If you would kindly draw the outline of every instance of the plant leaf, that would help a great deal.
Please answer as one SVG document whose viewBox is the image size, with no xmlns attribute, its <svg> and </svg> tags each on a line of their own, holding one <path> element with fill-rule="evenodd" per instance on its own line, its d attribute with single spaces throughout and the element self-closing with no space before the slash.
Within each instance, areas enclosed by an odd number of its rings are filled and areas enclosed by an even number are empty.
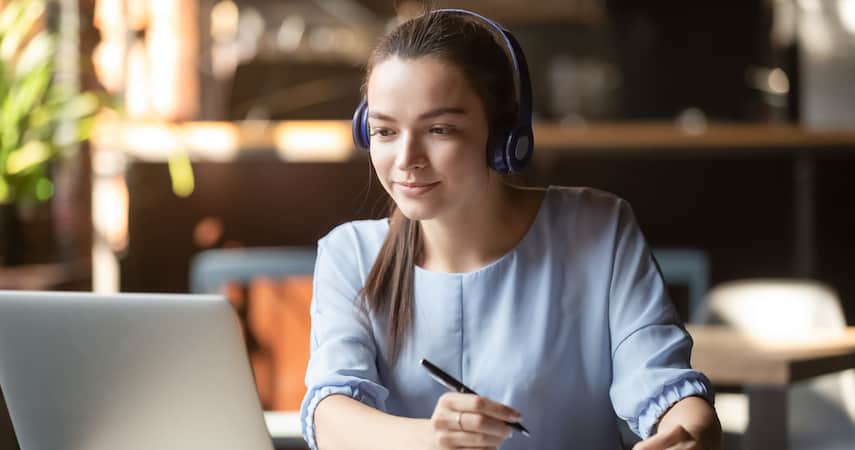
<svg viewBox="0 0 855 450">
<path fill-rule="evenodd" d="M 11 175 L 23 173 L 47 161 L 51 156 L 51 150 L 49 146 L 43 142 L 39 141 L 30 141 L 20 148 L 10 153 L 6 165 L 6 172 Z"/>
<path fill-rule="evenodd" d="M 0 58 L 7 62 L 12 60 L 18 52 L 24 40 L 30 33 L 33 27 L 44 13 L 45 7 L 45 2 L 41 0 L 31 0 L 22 3 L 27 6 L 22 6 L 22 13 L 16 17 L 8 31 L 0 42 Z"/>
<path fill-rule="evenodd" d="M 53 40 L 47 32 L 40 32 L 28 42 L 17 61 L 14 68 L 14 77 L 19 78 L 24 77 L 35 70 L 38 67 L 45 64 L 51 64 L 55 54 L 55 45 Z"/>
<path fill-rule="evenodd" d="M 23 2 L 19 1 L 13 1 L 3 7 L 0 13 L 0 38 L 6 34 L 9 30 L 19 19 L 23 11 Z"/>
</svg>

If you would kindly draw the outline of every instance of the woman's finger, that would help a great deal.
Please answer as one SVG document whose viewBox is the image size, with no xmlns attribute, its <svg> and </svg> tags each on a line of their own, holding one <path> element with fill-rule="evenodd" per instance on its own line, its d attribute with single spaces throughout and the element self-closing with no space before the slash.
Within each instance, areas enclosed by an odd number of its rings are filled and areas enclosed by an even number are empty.
<svg viewBox="0 0 855 450">
<path fill-rule="evenodd" d="M 440 448 L 471 448 L 496 447 L 502 443 L 505 439 L 495 436 L 486 434 L 461 431 L 446 431 L 437 433 L 436 438 Z"/>
<path fill-rule="evenodd" d="M 511 435 L 511 428 L 502 421 L 498 420 L 475 413 L 459 411 L 442 410 L 441 414 L 435 414 L 431 419 L 434 430 L 438 432 L 447 431 L 459 431 L 471 433 L 476 433 L 487 434 L 503 440 Z"/>
<path fill-rule="evenodd" d="M 462 412 L 458 412 L 457 418 L 461 431 L 489 434 L 503 440 L 511 436 L 512 430 L 504 421 L 478 413 Z"/>
<path fill-rule="evenodd" d="M 473 394 L 447 393 L 440 397 L 440 402 L 444 402 L 450 410 L 471 412 L 478 413 L 489 416 L 502 421 L 518 422 L 522 419 L 522 415 L 514 409 L 506 405 L 496 402 L 485 397 L 479 396 Z"/>
</svg>

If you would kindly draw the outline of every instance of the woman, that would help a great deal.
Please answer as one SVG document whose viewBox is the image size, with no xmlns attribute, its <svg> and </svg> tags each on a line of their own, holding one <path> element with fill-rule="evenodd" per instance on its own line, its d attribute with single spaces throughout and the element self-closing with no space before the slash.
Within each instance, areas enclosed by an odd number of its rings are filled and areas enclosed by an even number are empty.
<svg viewBox="0 0 855 450">
<path fill-rule="evenodd" d="M 311 358 L 306 376 L 308 391 L 300 411 L 304 436 L 313 449 L 618 449 L 621 445 L 615 421 L 624 419 L 642 439 L 637 449 L 718 448 L 721 430 L 711 404 L 712 394 L 708 379 L 689 368 L 691 340 L 680 326 L 656 266 L 626 202 L 607 193 L 585 188 L 526 189 L 507 184 L 503 173 L 522 167 L 529 157 L 530 95 L 524 57 L 511 36 L 486 19 L 458 9 L 429 12 L 397 27 L 381 41 L 369 60 L 365 87 L 367 104 L 358 109 L 354 124 L 357 143 L 368 147 L 378 179 L 395 203 L 389 220 L 351 222 L 336 228 L 319 242 L 312 308 Z M 447 393 L 418 363 L 424 357 L 481 394 Z M 523 421 L 532 436 L 513 433 L 507 423 Z"/>
</svg>

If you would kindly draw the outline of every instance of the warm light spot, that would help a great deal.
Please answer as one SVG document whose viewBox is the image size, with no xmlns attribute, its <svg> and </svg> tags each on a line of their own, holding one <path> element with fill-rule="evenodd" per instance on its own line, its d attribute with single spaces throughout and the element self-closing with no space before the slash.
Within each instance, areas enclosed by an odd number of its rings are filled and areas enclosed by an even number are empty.
<svg viewBox="0 0 855 450">
<path fill-rule="evenodd" d="M 834 39 L 828 25 L 829 25 L 821 13 L 816 13 L 806 12 L 801 15 L 798 30 L 800 36 L 799 43 L 803 46 L 806 51 L 820 59 L 829 57 L 833 53 L 834 47 Z"/>
<path fill-rule="evenodd" d="M 120 141 L 121 148 L 132 151 L 144 159 L 159 160 L 167 159 L 175 150 L 183 148 L 180 135 L 177 127 L 172 127 L 157 123 L 136 123 L 134 124 L 127 124 L 120 126 L 120 130 L 121 134 Z"/>
<path fill-rule="evenodd" d="M 92 194 L 93 199 L 92 204 L 93 225 L 99 237 L 107 242 L 112 250 L 117 251 L 123 250 L 127 246 L 128 232 L 128 192 L 126 183 L 122 176 L 113 176 L 111 177 L 98 177 L 93 181 Z"/>
<path fill-rule="evenodd" d="M 198 53 L 197 18 L 197 2 L 182 0 L 150 0 L 151 23 L 146 36 L 150 70 L 149 74 L 150 106 L 158 118 L 173 121 L 192 118 L 196 115 L 198 106 L 198 76 L 196 70 Z"/>
<path fill-rule="evenodd" d="M 306 27 L 305 21 L 301 15 L 292 15 L 285 19 L 282 23 L 277 33 L 277 44 L 282 51 L 289 52 L 296 50 L 299 46 L 303 38 Z"/>
<path fill-rule="evenodd" d="M 126 25 L 125 15 L 123 11 L 123 3 L 118 1 L 96 0 L 95 7 L 93 25 L 100 31 L 101 41 L 94 49 L 92 57 L 93 66 L 98 79 L 108 92 L 119 93 L 124 87 L 125 75 Z"/>
<path fill-rule="evenodd" d="M 715 398 L 715 409 L 718 414 L 721 421 L 722 430 L 729 433 L 739 434 L 744 433 L 747 428 L 748 422 L 748 400 L 746 396 L 741 394 L 725 393 L 716 393 Z"/>
<path fill-rule="evenodd" d="M 844 28 L 850 33 L 855 35 L 855 0 L 838 0 L 837 5 L 839 17 Z"/>
<path fill-rule="evenodd" d="M 92 255 L 92 286 L 93 292 L 100 293 L 115 293 L 120 291 L 120 270 L 118 258 L 110 247 L 103 241 L 97 239 L 93 242 Z"/>
<path fill-rule="evenodd" d="M 277 125 L 274 132 L 277 151 L 282 159 L 296 161 L 340 161 L 348 159 L 353 154 L 352 132 L 349 123 L 337 121 L 292 121 Z"/>
<path fill-rule="evenodd" d="M 125 106 L 128 116 L 132 118 L 147 118 L 151 113 L 151 106 L 149 101 L 151 97 L 149 89 L 149 70 L 148 61 L 144 44 L 140 42 L 136 42 L 129 51 L 127 57 L 127 84 L 125 92 Z"/>
<path fill-rule="evenodd" d="M 240 12 L 238 23 L 238 53 L 240 61 L 247 61 L 255 58 L 257 53 L 258 43 L 264 32 L 266 26 L 264 17 L 255 8 L 249 7 L 244 7 Z"/>
<path fill-rule="evenodd" d="M 219 218 L 213 217 L 205 217 L 196 224 L 193 234 L 194 241 L 199 248 L 208 248 L 212 247 L 222 238 L 224 229 L 223 222 Z"/>
<path fill-rule="evenodd" d="M 840 334 L 845 327 L 842 311 L 836 294 L 830 289 L 819 283 L 802 282 L 797 280 L 759 280 L 753 281 L 724 283 L 710 292 L 710 303 L 715 313 L 727 323 L 754 338 L 756 345 L 773 346 L 777 343 L 829 338 Z"/>
<path fill-rule="evenodd" d="M 210 32 L 211 36 L 215 42 L 221 43 L 233 41 L 237 35 L 238 29 L 239 11 L 237 6 L 232 0 L 224 0 L 219 2 L 212 8 L 210 16 L 211 20 Z"/>
<path fill-rule="evenodd" d="M 790 88 L 789 80 L 786 73 L 781 68 L 776 68 L 769 71 L 768 75 L 767 84 L 770 91 L 776 94 L 786 94 L 789 92 Z"/>
<path fill-rule="evenodd" d="M 239 138 L 237 126 L 231 123 L 215 122 L 193 122 L 184 124 L 181 128 L 184 147 L 191 149 L 194 154 L 201 154 L 207 159 L 222 161 L 231 161 L 237 156 L 239 144 Z"/>
<path fill-rule="evenodd" d="M 822 0 L 798 0 L 797 2 L 800 7 L 804 12 L 817 13 L 822 11 Z"/>
<path fill-rule="evenodd" d="M 132 0 L 134 1 L 116 2 L 124 5 L 125 11 L 125 15 L 127 19 L 128 27 L 133 30 L 141 30 L 146 28 L 149 24 L 149 0 Z"/>
<path fill-rule="evenodd" d="M 694 107 L 681 111 L 676 120 L 677 126 L 684 132 L 689 135 L 696 136 L 704 133 L 707 129 L 707 119 L 705 114 L 701 109 Z"/>
<path fill-rule="evenodd" d="M 310 47 L 319 52 L 328 52 L 334 49 L 338 43 L 336 39 L 337 35 L 334 29 L 327 27 L 318 27 L 311 32 L 308 39 Z"/>
</svg>

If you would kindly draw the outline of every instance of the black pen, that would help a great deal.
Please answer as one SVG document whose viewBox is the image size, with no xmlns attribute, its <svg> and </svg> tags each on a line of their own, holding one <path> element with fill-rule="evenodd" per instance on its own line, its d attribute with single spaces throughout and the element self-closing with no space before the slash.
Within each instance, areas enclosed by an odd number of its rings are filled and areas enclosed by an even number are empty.
<svg viewBox="0 0 855 450">
<path fill-rule="evenodd" d="M 426 359 L 421 359 L 420 363 L 429 373 L 434 379 L 451 390 L 457 392 L 478 395 L 477 393 L 454 378 Z M 530 432 L 520 423 L 512 422 L 504 422 L 509 426 L 519 431 L 526 436 L 530 436 Z"/>
</svg>

